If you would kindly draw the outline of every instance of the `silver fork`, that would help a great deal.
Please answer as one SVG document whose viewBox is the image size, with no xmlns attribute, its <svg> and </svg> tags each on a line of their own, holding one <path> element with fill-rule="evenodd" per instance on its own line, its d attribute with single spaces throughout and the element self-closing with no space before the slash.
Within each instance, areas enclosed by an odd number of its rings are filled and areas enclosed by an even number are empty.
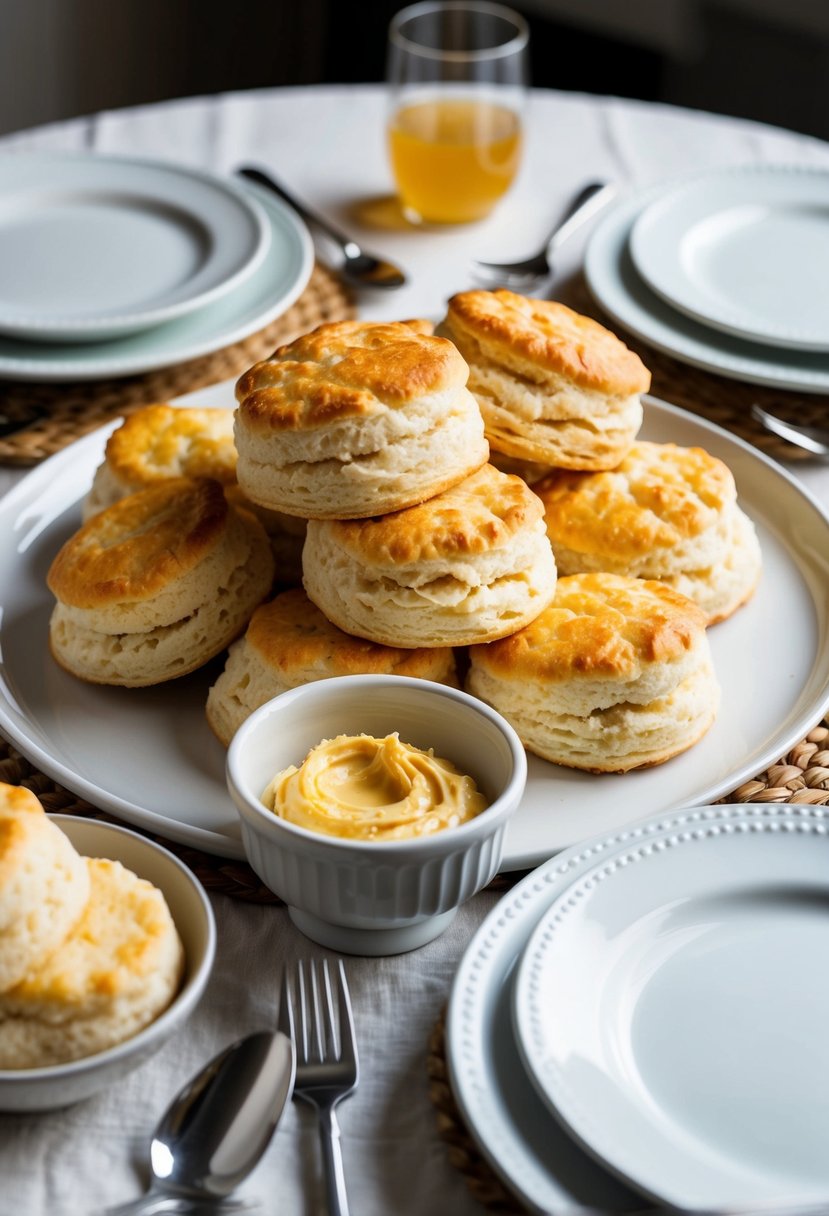
<svg viewBox="0 0 829 1216">
<path fill-rule="evenodd" d="M 618 192 L 612 183 L 592 182 L 582 189 L 568 208 L 559 224 L 548 237 L 542 249 L 527 259 L 510 263 L 498 263 L 477 260 L 473 262 L 473 271 L 479 279 L 490 284 L 500 284 L 508 287 L 526 284 L 548 278 L 552 273 L 552 259 L 557 249 L 575 230 L 605 207 Z"/>
<path fill-rule="evenodd" d="M 761 408 L 758 404 L 754 402 L 751 406 L 751 414 L 765 429 L 808 451 L 823 460 L 829 459 L 829 428 L 799 425 L 787 422 Z"/>
<path fill-rule="evenodd" d="M 340 1145 L 340 1132 L 334 1108 L 357 1088 L 359 1068 L 350 999 L 343 961 L 338 959 L 333 969 L 325 958 L 319 966 L 312 960 L 298 962 L 295 982 L 286 973 L 281 988 L 279 1015 L 279 1028 L 293 1039 L 296 1052 L 296 1073 L 293 1095 L 316 1107 L 330 1216 L 345 1216 L 349 1213 Z"/>
</svg>

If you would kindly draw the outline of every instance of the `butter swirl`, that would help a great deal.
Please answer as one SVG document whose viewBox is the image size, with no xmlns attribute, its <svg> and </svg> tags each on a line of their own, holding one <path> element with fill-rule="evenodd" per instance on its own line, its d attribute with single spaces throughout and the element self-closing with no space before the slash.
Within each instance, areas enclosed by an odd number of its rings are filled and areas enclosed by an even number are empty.
<svg viewBox="0 0 829 1216">
<path fill-rule="evenodd" d="M 401 742 L 396 732 L 380 739 L 364 734 L 324 740 L 310 751 L 300 767 L 292 766 L 277 774 L 263 792 L 262 803 L 277 815 L 305 829 L 349 840 L 386 841 L 420 837 L 468 821 L 488 806 L 472 777 L 463 774 L 449 761 L 436 757 L 432 749 L 422 750 Z"/>
</svg>

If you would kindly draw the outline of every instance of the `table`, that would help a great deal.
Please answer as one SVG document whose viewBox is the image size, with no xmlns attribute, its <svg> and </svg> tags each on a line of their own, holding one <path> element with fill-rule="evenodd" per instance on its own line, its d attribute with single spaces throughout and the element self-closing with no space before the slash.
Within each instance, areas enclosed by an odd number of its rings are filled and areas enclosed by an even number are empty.
<svg viewBox="0 0 829 1216">
<path fill-rule="evenodd" d="M 633 101 L 537 91 L 530 98 L 526 160 L 511 196 L 493 216 L 477 226 L 431 233 L 376 226 L 391 210 L 382 201 L 392 191 L 382 137 L 384 95 L 376 85 L 240 92 L 109 113 L 7 137 L 0 148 L 73 149 L 158 157 L 228 173 L 244 161 L 270 166 L 313 206 L 410 269 L 412 283 L 400 293 L 364 297 L 360 313 L 369 320 L 441 315 L 448 295 L 473 285 L 467 266 L 472 255 L 505 260 L 523 255 L 540 243 L 556 216 L 585 179 L 604 176 L 635 188 L 682 171 L 753 161 L 829 166 L 829 144 L 756 124 Z M 204 1060 L 232 1039 L 274 1019 L 280 970 L 311 949 L 280 908 L 250 906 L 220 895 L 212 897 L 220 931 L 217 963 L 207 993 L 187 1029 L 112 1091 L 71 1110 L 28 1117 L 0 1116 L 0 1214 L 71 1216 L 133 1197 L 142 1190 L 149 1132 L 170 1098 Z M 353 959 L 347 962 L 363 1059 L 360 1088 L 340 1110 L 346 1172 L 353 1212 L 365 1216 L 474 1215 L 482 1210 L 448 1160 L 429 1098 L 425 1062 L 428 1038 L 447 998 L 456 964 L 471 936 L 498 898 L 487 890 L 468 903 L 442 938 L 411 954 L 383 960 Z M 288 1110 L 269 1152 L 239 1194 L 261 1200 L 261 1211 L 289 1215 L 312 1212 L 319 1187 L 312 1112 L 294 1105 Z M 829 507 L 829 468 L 798 462 L 795 473 Z M 567 275 L 578 266 L 584 242 L 575 238 L 560 255 L 560 273 Z M 0 494 L 9 489 L 22 474 L 0 468 Z"/>
</svg>

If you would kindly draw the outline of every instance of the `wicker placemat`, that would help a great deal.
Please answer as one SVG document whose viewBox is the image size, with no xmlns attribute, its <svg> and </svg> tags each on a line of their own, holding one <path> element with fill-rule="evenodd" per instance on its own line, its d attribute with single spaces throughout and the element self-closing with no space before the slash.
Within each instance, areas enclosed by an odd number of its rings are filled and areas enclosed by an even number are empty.
<svg viewBox="0 0 829 1216">
<path fill-rule="evenodd" d="M 123 415 L 150 403 L 166 401 L 182 394 L 241 375 L 252 364 L 270 354 L 278 346 L 326 321 L 345 319 L 357 315 L 353 297 L 334 273 L 317 263 L 305 290 L 293 306 L 263 329 L 247 338 L 204 357 L 142 375 L 96 382 L 65 384 L 23 384 L 0 379 L 0 463 L 30 466 L 119 415 Z M 16 429 L 21 422 L 29 420 L 24 429 Z"/>
<path fill-rule="evenodd" d="M 427 1059 L 430 1098 L 435 1108 L 439 1132 L 446 1144 L 450 1163 L 462 1174 L 472 1195 L 486 1208 L 503 1216 L 523 1216 L 526 1210 L 506 1188 L 481 1154 L 459 1111 L 450 1087 L 445 1051 L 445 1016 L 443 1012 L 430 1036 Z M 829 717 L 825 719 L 782 758 L 763 773 L 744 784 L 719 802 L 726 803 L 753 802 L 829 804 Z"/>
</svg>

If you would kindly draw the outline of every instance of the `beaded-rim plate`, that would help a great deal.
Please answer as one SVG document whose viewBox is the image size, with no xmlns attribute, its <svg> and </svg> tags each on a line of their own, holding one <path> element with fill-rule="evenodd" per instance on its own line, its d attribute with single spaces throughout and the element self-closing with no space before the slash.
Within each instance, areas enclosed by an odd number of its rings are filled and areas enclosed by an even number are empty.
<svg viewBox="0 0 829 1216">
<path fill-rule="evenodd" d="M 446 1019 L 445 1052 L 452 1092 L 465 1123 L 488 1164 L 530 1211 L 541 1213 L 579 1207 L 620 1212 L 642 1208 L 642 1200 L 576 1143 L 544 1102 L 524 1070 L 512 1028 L 512 1002 L 516 965 L 536 927 L 560 895 L 620 847 L 635 848 L 659 839 L 664 834 L 692 830 L 712 822 L 802 822 L 829 825 L 829 815 L 823 807 L 765 804 L 745 804 L 692 808 L 674 815 L 654 817 L 621 833 L 599 837 L 563 853 L 536 869 L 499 901 L 476 932 L 462 958 L 452 988 Z"/>
<path fill-rule="evenodd" d="M 655 1199 L 684 1208 L 705 1209 L 819 1202 L 829 1197 L 829 1159 L 825 1151 L 825 1079 L 829 1069 L 829 973 L 823 963 L 829 950 L 829 817 L 825 811 L 787 807 L 756 815 L 723 810 L 711 819 L 676 825 L 655 837 L 624 841 L 566 886 L 542 916 L 523 953 L 515 981 L 513 1010 L 516 1040 L 528 1073 L 547 1106 L 597 1159 Z"/>
</svg>

